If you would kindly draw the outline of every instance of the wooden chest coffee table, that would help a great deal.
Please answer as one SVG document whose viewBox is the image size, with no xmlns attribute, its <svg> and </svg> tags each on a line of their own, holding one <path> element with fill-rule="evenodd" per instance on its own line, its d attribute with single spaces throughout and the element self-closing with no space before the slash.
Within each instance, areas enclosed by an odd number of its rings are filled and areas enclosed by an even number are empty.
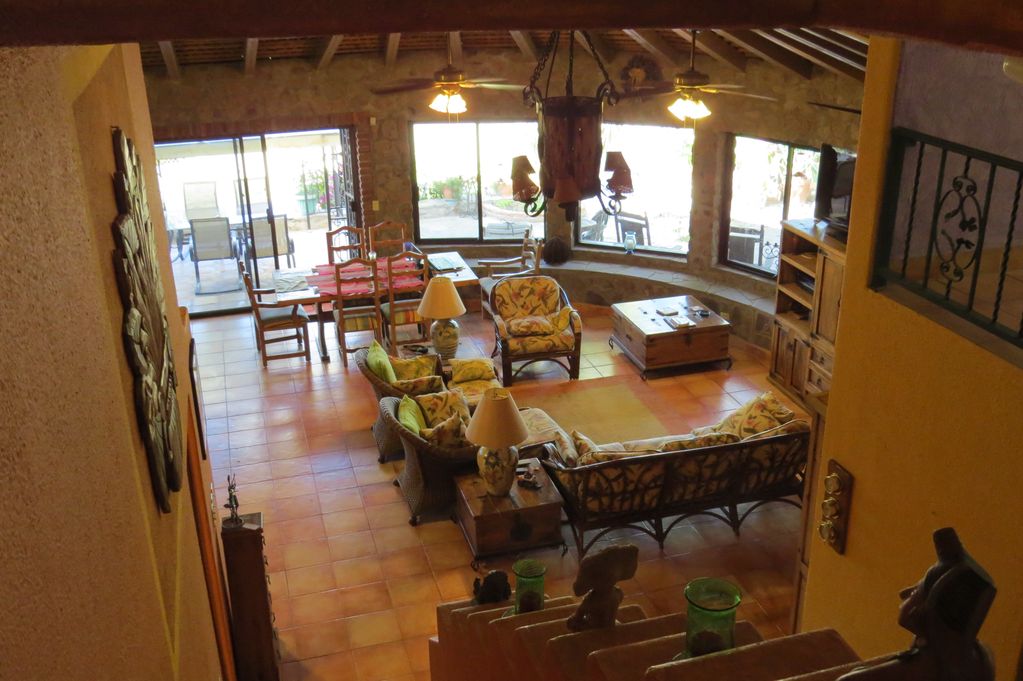
<svg viewBox="0 0 1023 681">
<path fill-rule="evenodd" d="M 644 380 L 648 371 L 693 364 L 720 361 L 727 361 L 732 366 L 728 348 L 730 324 L 691 295 L 612 304 L 613 331 L 608 343 L 613 347 L 617 345 L 628 358 L 641 369 Z M 693 323 L 674 329 L 667 320 L 672 318 Z M 676 315 L 664 316 L 656 311 L 660 308 L 670 308 L 676 311 Z M 710 313 L 704 317 L 698 313 L 702 309 Z"/>
<path fill-rule="evenodd" d="M 475 568 L 482 557 L 565 543 L 561 533 L 561 519 L 563 498 L 536 458 L 519 460 L 520 471 L 532 463 L 540 488 L 533 490 L 514 484 L 509 495 L 504 497 L 492 497 L 487 494 L 482 479 L 476 474 L 467 474 L 456 477 L 456 517 L 473 554 Z"/>
</svg>

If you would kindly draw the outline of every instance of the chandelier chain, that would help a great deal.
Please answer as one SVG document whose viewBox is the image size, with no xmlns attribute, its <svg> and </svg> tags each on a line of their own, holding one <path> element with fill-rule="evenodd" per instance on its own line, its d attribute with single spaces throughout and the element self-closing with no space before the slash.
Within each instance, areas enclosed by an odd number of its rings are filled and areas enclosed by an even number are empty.
<svg viewBox="0 0 1023 681">
<path fill-rule="evenodd" d="M 589 51 L 594 58 L 603 76 L 604 80 L 598 89 L 598 92 L 606 93 L 608 101 L 612 105 L 618 102 L 620 97 L 615 85 L 608 72 L 605 65 L 593 43 L 591 38 L 589 32 L 584 30 L 580 32 L 584 38 Z"/>
<path fill-rule="evenodd" d="M 549 58 L 560 37 L 560 31 L 552 31 L 530 78 L 528 86 L 523 91 L 524 100 L 528 103 L 536 103 L 538 91 L 536 85 L 543 72 Z"/>
</svg>

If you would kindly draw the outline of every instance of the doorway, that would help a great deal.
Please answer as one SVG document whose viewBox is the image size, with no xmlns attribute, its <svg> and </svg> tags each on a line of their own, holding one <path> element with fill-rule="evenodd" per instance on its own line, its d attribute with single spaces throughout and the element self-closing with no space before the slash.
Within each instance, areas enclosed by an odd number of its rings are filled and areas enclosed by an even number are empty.
<svg viewBox="0 0 1023 681">
<path fill-rule="evenodd" d="M 275 133 L 156 144 L 157 172 L 179 303 L 187 307 L 191 316 L 247 310 L 249 302 L 238 273 L 238 262 L 244 263 L 257 288 L 273 287 L 273 271 L 284 269 L 307 269 L 327 261 L 325 231 L 344 225 L 359 226 L 353 130 L 346 128 Z"/>
</svg>

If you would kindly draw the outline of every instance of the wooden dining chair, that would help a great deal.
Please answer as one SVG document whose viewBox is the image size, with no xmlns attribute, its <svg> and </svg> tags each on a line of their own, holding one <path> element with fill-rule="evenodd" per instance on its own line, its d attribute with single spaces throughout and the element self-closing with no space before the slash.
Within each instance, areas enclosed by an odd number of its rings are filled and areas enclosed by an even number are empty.
<svg viewBox="0 0 1023 681">
<path fill-rule="evenodd" d="M 360 258 L 351 258 L 346 261 L 334 264 L 335 285 L 337 293 L 333 302 L 333 314 L 336 326 L 338 341 L 344 366 L 348 366 L 347 354 L 355 352 L 362 347 L 348 348 L 346 334 L 372 330 L 377 341 L 381 341 L 383 326 L 381 314 L 380 291 L 377 262 Z"/>
<path fill-rule="evenodd" d="M 426 324 L 417 311 L 429 280 L 429 262 L 426 254 L 404 251 L 396 255 L 386 258 L 384 270 L 380 275 L 386 284 L 387 301 L 380 306 L 384 324 L 383 330 L 388 349 L 397 356 L 399 345 L 422 343 L 428 341 Z M 416 337 L 399 341 L 398 326 L 416 325 L 418 330 Z"/>
<path fill-rule="evenodd" d="M 390 257 L 408 250 L 405 245 L 410 242 L 407 225 L 391 221 L 386 221 L 368 227 L 369 237 L 369 251 L 375 253 L 377 258 Z"/>
<path fill-rule="evenodd" d="M 261 355 L 263 366 L 266 367 L 269 359 L 281 359 L 305 356 L 306 362 L 310 362 L 310 345 L 308 333 L 308 315 L 301 305 L 281 305 L 260 300 L 262 295 L 272 295 L 277 292 L 272 288 L 254 288 L 251 277 L 243 263 L 239 260 L 238 269 L 247 293 L 252 311 L 257 345 Z M 266 345 L 295 339 L 299 347 L 298 351 L 270 355 Z M 294 334 L 266 336 L 269 332 L 288 331 L 294 330 Z"/>
<path fill-rule="evenodd" d="M 367 253 L 364 229 L 348 226 L 343 226 L 326 232 L 328 263 L 333 264 L 343 262 L 355 258 L 365 258 Z"/>
</svg>

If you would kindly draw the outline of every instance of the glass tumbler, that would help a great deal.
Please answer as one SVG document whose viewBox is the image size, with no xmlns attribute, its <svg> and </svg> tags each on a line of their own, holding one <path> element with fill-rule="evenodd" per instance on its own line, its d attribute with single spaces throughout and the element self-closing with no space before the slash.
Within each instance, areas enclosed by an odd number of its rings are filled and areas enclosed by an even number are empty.
<svg viewBox="0 0 1023 681">
<path fill-rule="evenodd" d="M 736 610 L 741 600 L 741 593 L 737 586 L 725 580 L 716 578 L 700 578 L 687 583 L 684 591 L 688 606 L 687 614 L 688 620 L 685 657 L 693 657 L 729 649 L 734 647 L 734 634 Z"/>
<path fill-rule="evenodd" d="M 630 254 L 634 252 L 637 246 L 637 237 L 635 231 L 627 231 L 624 235 L 624 239 L 623 243 L 625 251 Z"/>
<path fill-rule="evenodd" d="M 544 595 L 544 578 L 546 571 L 546 566 L 539 561 L 532 559 L 522 559 L 513 564 L 512 568 L 516 578 L 515 595 L 515 615 L 543 609 Z"/>
</svg>

